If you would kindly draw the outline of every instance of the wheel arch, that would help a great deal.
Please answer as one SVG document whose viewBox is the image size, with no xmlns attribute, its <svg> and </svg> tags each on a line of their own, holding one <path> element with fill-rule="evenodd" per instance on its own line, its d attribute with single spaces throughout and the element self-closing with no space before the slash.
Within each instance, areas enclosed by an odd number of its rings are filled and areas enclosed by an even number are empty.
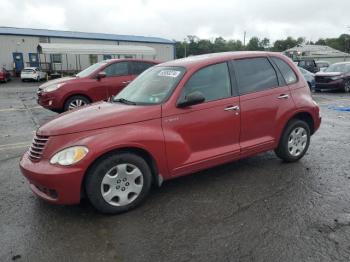
<svg viewBox="0 0 350 262">
<path fill-rule="evenodd" d="M 284 124 L 280 130 L 281 130 L 278 137 L 277 144 L 277 146 L 280 142 L 282 136 L 291 120 L 298 119 L 303 121 L 307 123 L 310 129 L 310 135 L 313 135 L 315 131 L 315 123 L 311 113 L 306 111 L 300 111 L 290 116 L 286 122 Z"/>
<path fill-rule="evenodd" d="M 68 99 L 70 99 L 71 97 L 78 96 L 82 96 L 86 98 L 91 102 L 93 101 L 90 96 L 83 92 L 79 92 L 75 93 L 71 93 L 66 95 L 63 100 L 64 102 L 63 104 L 64 106 Z"/>
<path fill-rule="evenodd" d="M 313 135 L 315 131 L 315 124 L 314 120 L 312 116 L 309 112 L 303 111 L 305 112 L 301 112 L 297 113 L 290 118 L 288 122 L 293 119 L 298 119 L 303 121 L 307 123 L 310 129 L 310 134 Z"/>
<path fill-rule="evenodd" d="M 144 149 L 139 147 L 131 146 L 133 147 L 122 147 L 113 149 L 103 153 L 90 163 L 84 174 L 81 185 L 81 193 L 83 197 L 85 194 L 85 180 L 89 171 L 102 160 L 112 155 L 120 153 L 131 153 L 139 156 L 143 158 L 149 166 L 151 170 L 152 178 L 152 185 L 159 186 L 162 184 L 163 180 L 162 176 L 160 175 L 158 171 L 158 167 L 155 158 L 152 156 L 153 155 Z"/>
<path fill-rule="evenodd" d="M 61 106 L 62 110 L 64 110 L 66 103 L 69 99 L 75 96 L 80 96 L 84 97 L 88 99 L 91 104 L 93 101 L 90 96 L 82 92 L 78 92 L 76 93 L 70 93 L 65 96 L 62 100 L 63 101 Z"/>
</svg>

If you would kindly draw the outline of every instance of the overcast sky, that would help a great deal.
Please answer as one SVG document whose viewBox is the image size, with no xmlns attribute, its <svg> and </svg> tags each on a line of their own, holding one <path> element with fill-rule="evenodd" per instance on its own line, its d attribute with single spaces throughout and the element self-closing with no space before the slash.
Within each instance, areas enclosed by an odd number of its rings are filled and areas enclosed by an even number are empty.
<svg viewBox="0 0 350 262">
<path fill-rule="evenodd" d="M 137 35 L 164 37 L 170 39 L 182 40 L 188 35 L 196 35 L 201 38 L 207 38 L 211 39 L 220 36 L 229 39 L 242 39 L 245 30 L 248 38 L 256 35 L 260 38 L 267 37 L 274 40 L 290 36 L 296 37 L 302 36 L 309 40 L 316 40 L 320 37 L 336 37 L 343 33 L 350 33 L 348 26 L 350 26 L 350 0 L 338 0 L 334 1 L 326 0 L 295 0 L 291 1 L 273 0 L 203 0 L 196 1 L 186 0 L 61 0 L 54 1 L 49 0 L 0 0 L 1 13 L 0 18 L 0 26 L 6 26 L 50 29 Z"/>
</svg>

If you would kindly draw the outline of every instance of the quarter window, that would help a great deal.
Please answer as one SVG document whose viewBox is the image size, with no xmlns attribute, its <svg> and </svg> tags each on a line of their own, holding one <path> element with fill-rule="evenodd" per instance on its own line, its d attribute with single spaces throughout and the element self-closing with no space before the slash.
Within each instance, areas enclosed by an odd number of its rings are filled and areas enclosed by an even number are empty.
<svg viewBox="0 0 350 262">
<path fill-rule="evenodd" d="M 114 63 L 106 67 L 104 71 L 108 77 L 115 76 L 121 76 L 128 75 L 128 62 L 117 62 L 119 63 Z"/>
<path fill-rule="evenodd" d="M 296 82 L 297 82 L 297 77 L 296 75 L 290 66 L 284 61 L 283 60 L 276 57 L 272 57 L 272 59 L 282 74 L 287 84 L 292 84 Z"/>
<path fill-rule="evenodd" d="M 250 59 L 235 60 L 235 68 L 240 94 L 244 94 L 261 91 L 272 88 L 278 86 L 278 82 L 276 73 L 270 62 L 269 62 L 267 58 L 248 58 Z"/>
<path fill-rule="evenodd" d="M 231 96 L 231 89 L 230 78 L 227 63 L 221 63 L 219 64 L 211 65 L 199 70 L 200 71 L 195 72 L 187 82 L 185 86 L 181 96 L 181 101 L 189 94 L 193 92 L 198 91 L 203 94 L 206 102 L 221 99 L 226 98 Z"/>
</svg>

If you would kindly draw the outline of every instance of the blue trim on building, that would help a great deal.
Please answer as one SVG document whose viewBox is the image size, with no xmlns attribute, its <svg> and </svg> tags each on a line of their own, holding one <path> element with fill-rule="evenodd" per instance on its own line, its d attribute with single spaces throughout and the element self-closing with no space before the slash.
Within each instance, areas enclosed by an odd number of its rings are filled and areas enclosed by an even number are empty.
<svg viewBox="0 0 350 262">
<path fill-rule="evenodd" d="M 170 44 L 175 45 L 174 41 L 162 38 L 155 37 L 151 37 L 128 35 L 117 35 L 113 34 L 93 33 L 80 32 L 68 31 L 50 30 L 42 29 L 20 28 L 8 27 L 0 27 L 0 35 L 30 36 L 43 37 L 68 38 L 66 39 L 80 39 L 103 40 L 115 41 L 134 42 L 139 42 L 161 44 Z"/>
</svg>

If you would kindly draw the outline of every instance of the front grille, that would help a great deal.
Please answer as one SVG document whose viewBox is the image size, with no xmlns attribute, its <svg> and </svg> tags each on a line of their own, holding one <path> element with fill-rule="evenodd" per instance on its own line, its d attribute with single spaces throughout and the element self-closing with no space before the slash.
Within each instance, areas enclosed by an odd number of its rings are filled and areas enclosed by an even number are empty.
<svg viewBox="0 0 350 262">
<path fill-rule="evenodd" d="M 29 158 L 33 161 L 39 161 L 41 158 L 44 148 L 49 137 L 47 136 L 45 136 L 35 135 L 31 146 L 29 150 Z"/>
<path fill-rule="evenodd" d="M 331 77 L 316 76 L 315 81 L 318 83 L 330 83 L 328 82 L 332 81 Z"/>
</svg>

